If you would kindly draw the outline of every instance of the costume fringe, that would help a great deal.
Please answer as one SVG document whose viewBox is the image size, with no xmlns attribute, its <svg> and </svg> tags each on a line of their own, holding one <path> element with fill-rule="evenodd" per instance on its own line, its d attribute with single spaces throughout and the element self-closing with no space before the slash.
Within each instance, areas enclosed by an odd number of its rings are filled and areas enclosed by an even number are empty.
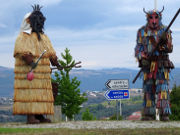
<svg viewBox="0 0 180 135">
<path fill-rule="evenodd" d="M 54 114 L 54 109 L 53 102 L 48 102 L 50 103 L 44 102 L 15 102 L 13 106 L 13 112 L 14 116 L 16 114 L 27 114 L 25 115 L 30 114 Z"/>
<path fill-rule="evenodd" d="M 45 58 L 44 55 L 40 60 L 38 64 L 39 65 L 46 65 L 50 66 L 50 63 L 49 58 Z M 24 62 L 21 58 L 17 57 L 15 62 L 15 66 L 27 66 L 27 63 L 26 65 L 25 60 Z M 39 57 L 35 57 L 34 60 L 35 63 Z"/>
<path fill-rule="evenodd" d="M 42 65 L 38 65 L 33 71 L 35 73 L 51 73 L 51 70 L 49 66 Z M 15 66 L 14 73 L 27 73 L 31 70 L 31 66 Z"/>
<path fill-rule="evenodd" d="M 37 79 L 51 79 L 51 75 L 48 73 L 34 73 L 34 78 Z M 25 79 L 26 81 L 27 77 L 27 73 L 16 73 L 15 75 L 15 79 L 20 79 L 18 80 Z"/>
<path fill-rule="evenodd" d="M 52 95 L 52 90 L 50 89 L 15 89 L 14 94 L 14 101 L 17 102 L 54 102 L 53 93 Z"/>
<path fill-rule="evenodd" d="M 49 79 L 33 79 L 32 81 L 24 80 L 19 80 L 15 79 L 14 84 L 14 89 L 52 89 L 51 80 Z"/>
</svg>

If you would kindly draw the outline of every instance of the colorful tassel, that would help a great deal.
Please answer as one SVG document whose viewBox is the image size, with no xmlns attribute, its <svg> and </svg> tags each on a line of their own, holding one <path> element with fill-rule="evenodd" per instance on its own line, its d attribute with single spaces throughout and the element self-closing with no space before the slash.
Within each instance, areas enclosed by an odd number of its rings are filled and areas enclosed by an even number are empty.
<svg viewBox="0 0 180 135">
<path fill-rule="evenodd" d="M 147 37 L 147 33 L 145 32 L 144 31 L 144 36 Z"/>
<path fill-rule="evenodd" d="M 147 73 L 144 73 L 144 80 L 147 80 Z"/>
<path fill-rule="evenodd" d="M 164 110 L 164 114 L 172 114 L 171 111 L 171 110 L 168 103 L 167 104 L 167 105 L 165 109 Z"/>
<path fill-rule="evenodd" d="M 151 100 L 147 100 L 146 107 L 151 107 L 152 105 L 152 101 Z"/>
<path fill-rule="evenodd" d="M 167 99 L 167 92 L 166 91 L 162 91 L 161 94 L 161 99 Z"/>
<path fill-rule="evenodd" d="M 157 31 L 155 31 L 155 35 L 157 35 Z"/>
<path fill-rule="evenodd" d="M 164 74 L 166 80 L 169 80 L 169 72 L 165 71 Z"/>
<path fill-rule="evenodd" d="M 155 69 L 155 62 L 153 60 L 151 63 L 150 72 L 153 72 Z"/>
</svg>

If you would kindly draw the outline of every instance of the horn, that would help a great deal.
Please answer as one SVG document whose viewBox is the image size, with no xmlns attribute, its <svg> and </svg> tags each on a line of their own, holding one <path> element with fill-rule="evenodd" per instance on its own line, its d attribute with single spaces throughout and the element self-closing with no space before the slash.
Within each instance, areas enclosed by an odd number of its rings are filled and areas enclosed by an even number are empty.
<svg viewBox="0 0 180 135">
<path fill-rule="evenodd" d="M 163 11 L 164 9 L 164 5 L 163 8 L 160 12 L 160 15 Z"/>
<path fill-rule="evenodd" d="M 40 11 L 43 6 L 37 5 L 39 4 L 35 4 L 33 5 L 35 6 L 31 5 L 33 9 L 33 11 Z"/>
<path fill-rule="evenodd" d="M 32 4 L 31 6 L 33 9 L 34 11 L 35 9 L 33 5 Z"/>
<path fill-rule="evenodd" d="M 147 14 L 149 13 L 145 11 L 145 8 L 143 8 L 143 12 Z"/>
</svg>

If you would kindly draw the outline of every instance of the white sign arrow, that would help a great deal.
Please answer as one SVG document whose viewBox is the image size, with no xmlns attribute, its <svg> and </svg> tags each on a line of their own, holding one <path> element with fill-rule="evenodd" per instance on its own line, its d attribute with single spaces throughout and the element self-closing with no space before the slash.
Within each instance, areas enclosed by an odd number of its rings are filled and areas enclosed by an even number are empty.
<svg viewBox="0 0 180 135">
<path fill-rule="evenodd" d="M 129 82 L 126 78 L 126 80 L 120 79 L 111 79 L 113 80 L 108 80 L 105 84 L 108 89 L 117 90 L 124 89 L 128 89 L 129 87 Z"/>
</svg>

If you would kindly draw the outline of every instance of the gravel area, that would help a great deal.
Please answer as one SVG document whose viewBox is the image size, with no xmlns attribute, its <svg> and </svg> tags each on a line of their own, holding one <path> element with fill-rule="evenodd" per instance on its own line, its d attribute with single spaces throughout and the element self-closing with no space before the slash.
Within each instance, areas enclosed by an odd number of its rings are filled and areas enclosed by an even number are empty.
<svg viewBox="0 0 180 135">
<path fill-rule="evenodd" d="M 132 129 L 137 128 L 180 128 L 180 122 L 169 122 L 151 121 L 72 121 L 70 122 L 65 122 L 46 124 L 33 124 L 15 123 L 9 123 L 1 125 L 0 127 L 9 128 L 61 128 L 78 129 L 111 129 L 128 128 Z"/>
</svg>

